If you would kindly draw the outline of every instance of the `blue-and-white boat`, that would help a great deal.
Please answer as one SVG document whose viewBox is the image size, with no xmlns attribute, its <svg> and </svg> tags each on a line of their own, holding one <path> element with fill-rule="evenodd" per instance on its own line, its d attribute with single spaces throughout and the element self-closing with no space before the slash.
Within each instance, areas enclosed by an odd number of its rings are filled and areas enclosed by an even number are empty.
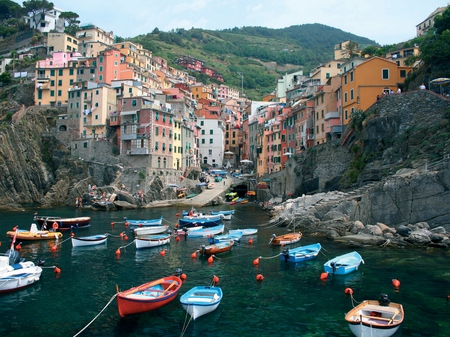
<svg viewBox="0 0 450 337">
<path fill-rule="evenodd" d="M 222 234 L 212 236 L 208 238 L 209 242 L 212 244 L 212 243 L 227 242 L 231 240 L 233 240 L 237 243 L 239 243 L 243 234 L 243 232 L 242 231 L 238 231 L 238 232 Z"/>
<path fill-rule="evenodd" d="M 364 262 L 360 254 L 355 251 L 336 257 L 328 261 L 324 265 L 324 271 L 336 275 L 345 275 L 357 270 L 359 268 L 360 264 Z"/>
<path fill-rule="evenodd" d="M 210 210 L 210 214 L 213 215 L 221 215 L 223 216 L 223 220 L 231 220 L 231 219 L 234 214 L 235 210 L 230 210 L 214 211 Z"/>
<path fill-rule="evenodd" d="M 169 234 L 159 234 L 155 235 L 143 235 L 136 238 L 135 241 L 136 249 L 150 248 L 153 247 L 161 246 L 169 243 L 170 241 L 171 235 Z"/>
<path fill-rule="evenodd" d="M 301 262 L 313 259 L 318 255 L 322 247 L 319 242 L 314 244 L 297 247 L 296 248 L 284 249 L 280 255 L 280 258 L 286 262 L 295 262 L 293 263 Z"/>
<path fill-rule="evenodd" d="M 222 219 L 223 218 L 219 215 L 215 216 L 212 216 L 208 218 L 194 217 L 185 217 L 181 218 L 178 220 L 179 226 L 179 228 L 188 227 L 186 228 L 201 226 L 205 228 L 206 227 L 214 227 L 223 224 Z"/>
<path fill-rule="evenodd" d="M 223 233 L 224 229 L 225 226 L 223 224 L 221 225 L 210 227 L 204 227 L 201 229 L 189 230 L 188 228 L 187 234 L 188 238 L 201 238 L 208 237 L 222 233 Z"/>
<path fill-rule="evenodd" d="M 97 234 L 99 235 L 95 235 L 78 237 L 75 236 L 71 237 L 72 246 L 75 247 L 90 246 L 103 244 L 107 242 L 108 234 Z"/>
<path fill-rule="evenodd" d="M 158 226 L 162 225 L 163 216 L 160 216 L 162 217 L 156 219 L 140 220 L 133 220 L 125 219 L 125 225 L 129 227 L 129 229 L 133 230 L 133 229 L 142 227 L 151 226 Z"/>
<path fill-rule="evenodd" d="M 197 318 L 213 311 L 218 307 L 222 299 L 223 295 L 222 289 L 218 287 L 208 286 L 196 286 L 191 289 L 180 297 L 180 301 L 184 310 L 186 310 L 192 318 L 194 320 L 198 319 Z"/>
<path fill-rule="evenodd" d="M 231 229 L 230 228 L 229 233 L 232 234 L 239 232 L 242 232 L 243 237 L 244 236 L 253 235 L 257 234 L 258 230 L 257 228 L 247 228 L 245 229 Z"/>
</svg>

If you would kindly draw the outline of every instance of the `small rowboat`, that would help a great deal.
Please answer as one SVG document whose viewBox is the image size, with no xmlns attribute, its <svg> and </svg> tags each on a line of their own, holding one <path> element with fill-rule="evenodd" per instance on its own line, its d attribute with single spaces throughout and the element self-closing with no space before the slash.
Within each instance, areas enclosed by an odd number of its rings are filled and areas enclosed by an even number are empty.
<svg viewBox="0 0 450 337">
<path fill-rule="evenodd" d="M 122 292 L 118 292 L 117 297 L 118 310 L 121 317 L 124 317 L 128 315 L 145 312 L 157 309 L 165 305 L 175 299 L 181 287 L 182 283 L 181 279 L 177 276 L 170 276 L 158 279 L 130 289 Z"/>
<path fill-rule="evenodd" d="M 388 337 L 393 335 L 399 328 L 404 319 L 404 310 L 401 304 L 390 302 L 386 294 L 380 294 L 379 300 L 366 300 L 352 309 L 345 315 L 345 319 L 349 325 L 351 332 L 357 337 L 373 336 L 380 337 Z"/>
<path fill-rule="evenodd" d="M 91 218 L 89 217 L 82 217 L 66 218 L 51 216 L 34 216 L 34 220 L 37 222 L 41 229 L 45 230 L 52 228 L 55 230 L 69 230 L 89 227 Z"/>
<path fill-rule="evenodd" d="M 157 235 L 143 235 L 136 238 L 135 241 L 136 249 L 150 248 L 164 245 L 170 242 L 170 239 L 171 235 L 169 234 L 159 234 Z"/>
<path fill-rule="evenodd" d="M 359 268 L 360 264 L 364 262 L 360 254 L 354 251 L 334 258 L 328 261 L 324 265 L 324 271 L 336 275 L 345 275 L 352 272 L 357 270 Z"/>
<path fill-rule="evenodd" d="M 63 237 L 63 233 L 59 232 L 44 230 L 38 230 L 36 224 L 32 223 L 29 230 L 22 230 L 18 229 L 16 234 L 15 230 L 6 232 L 6 234 L 9 238 L 13 238 L 15 235 L 18 240 L 28 241 L 41 240 L 57 240 Z"/>
<path fill-rule="evenodd" d="M 191 230 L 191 228 L 188 228 L 188 238 L 200 238 L 209 237 L 218 234 L 222 233 L 224 230 L 225 225 L 217 225 L 219 226 L 209 227 L 203 227 L 202 229 L 196 230 Z"/>
<path fill-rule="evenodd" d="M 232 240 L 233 240 L 237 243 L 239 243 L 243 235 L 242 231 L 240 232 L 236 231 L 233 233 L 221 234 L 212 236 L 209 238 L 208 239 L 210 243 L 214 243 L 225 242 Z"/>
<path fill-rule="evenodd" d="M 160 226 L 162 225 L 163 217 L 162 215 L 161 217 L 156 219 L 140 220 L 131 220 L 125 219 L 125 225 L 129 227 L 132 230 L 136 228 L 152 226 Z"/>
<path fill-rule="evenodd" d="M 80 247 L 98 245 L 105 243 L 107 240 L 108 235 L 106 234 L 100 234 L 96 235 L 79 237 L 71 237 L 72 246 L 75 247 Z"/>
<path fill-rule="evenodd" d="M 135 228 L 133 231 L 135 237 L 138 237 L 143 235 L 160 234 L 168 231 L 169 229 L 169 225 L 161 225 L 159 226 L 148 226 Z"/>
<path fill-rule="evenodd" d="M 221 242 L 209 245 L 208 246 L 202 245 L 201 250 L 200 250 L 203 255 L 213 255 L 230 251 L 233 246 L 235 242 L 234 240 L 232 240 L 225 242 Z"/>
<path fill-rule="evenodd" d="M 296 233 L 295 232 L 293 233 L 288 233 L 283 235 L 277 236 L 273 234 L 269 242 L 269 244 L 277 246 L 292 244 L 296 243 L 301 240 L 302 235 L 301 231 Z"/>
<path fill-rule="evenodd" d="M 222 219 L 225 220 L 231 220 L 232 217 L 235 211 L 234 210 L 216 211 L 212 211 L 211 209 L 210 214 L 213 215 L 222 215 Z"/>
<path fill-rule="evenodd" d="M 313 244 L 290 249 L 286 249 L 280 254 L 281 260 L 283 260 L 286 262 L 293 262 L 295 263 L 310 260 L 316 257 L 319 253 L 321 249 L 320 243 Z"/>
<path fill-rule="evenodd" d="M 40 278 L 42 272 L 42 268 L 40 266 L 36 266 L 33 262 L 29 261 L 10 263 L 10 256 L 0 256 L 0 292 L 8 292 L 17 290 L 28 286 L 38 281 Z"/>
<path fill-rule="evenodd" d="M 256 228 L 248 228 L 244 229 L 230 229 L 229 232 L 231 234 L 233 234 L 237 232 L 242 232 L 243 237 L 244 236 L 251 235 L 255 235 L 258 231 L 258 229 Z"/>
<path fill-rule="evenodd" d="M 181 296 L 180 301 L 184 310 L 188 312 L 194 321 L 201 316 L 202 316 L 215 310 L 219 305 L 223 296 L 222 289 L 218 287 L 204 286 L 196 286 L 191 289 L 186 293 Z"/>
</svg>

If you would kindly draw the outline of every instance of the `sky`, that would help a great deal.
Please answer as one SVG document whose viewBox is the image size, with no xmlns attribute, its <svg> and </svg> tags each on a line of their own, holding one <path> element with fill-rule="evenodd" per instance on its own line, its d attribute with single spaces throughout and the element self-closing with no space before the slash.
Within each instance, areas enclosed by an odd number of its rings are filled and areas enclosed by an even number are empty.
<svg viewBox="0 0 450 337">
<path fill-rule="evenodd" d="M 429 0 L 319 0 L 203 0 L 127 0 L 52 0 L 54 6 L 64 11 L 70 11 L 78 14 L 81 25 L 92 24 L 104 30 L 124 38 L 150 33 L 157 27 L 161 31 L 167 32 L 177 28 L 198 28 L 215 30 L 247 26 L 257 26 L 271 28 L 280 28 L 311 23 L 319 23 L 373 40 L 381 45 L 388 45 L 406 41 L 416 36 L 416 25 L 422 22 L 436 9 L 447 5 L 447 1 Z M 14 1 L 22 5 L 23 1 Z"/>
</svg>

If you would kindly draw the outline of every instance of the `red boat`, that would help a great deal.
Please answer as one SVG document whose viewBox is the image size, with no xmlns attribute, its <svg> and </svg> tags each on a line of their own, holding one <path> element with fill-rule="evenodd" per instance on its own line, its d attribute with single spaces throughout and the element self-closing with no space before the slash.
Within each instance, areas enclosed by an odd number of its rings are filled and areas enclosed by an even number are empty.
<svg viewBox="0 0 450 337">
<path fill-rule="evenodd" d="M 182 283 L 181 279 L 177 276 L 170 276 L 158 279 L 130 289 L 122 292 L 118 292 L 117 297 L 118 310 L 121 317 L 123 317 L 127 315 L 145 312 L 157 309 L 165 305 L 175 299 L 181 287 Z"/>
<path fill-rule="evenodd" d="M 40 227 L 41 230 L 48 230 L 52 229 L 56 231 L 76 229 L 89 227 L 91 218 L 89 217 L 84 217 L 64 218 L 53 216 L 38 216 L 34 216 L 34 221 L 36 221 Z"/>
</svg>

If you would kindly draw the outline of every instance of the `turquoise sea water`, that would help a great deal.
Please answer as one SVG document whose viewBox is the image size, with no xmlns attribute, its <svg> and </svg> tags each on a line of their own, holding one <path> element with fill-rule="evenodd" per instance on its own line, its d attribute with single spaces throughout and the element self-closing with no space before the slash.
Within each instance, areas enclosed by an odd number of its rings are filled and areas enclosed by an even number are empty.
<svg viewBox="0 0 450 337">
<path fill-rule="evenodd" d="M 46 259 L 45 267 L 57 266 L 62 272 L 56 275 L 51 267 L 44 269 L 41 280 L 24 290 L 0 295 L 0 337 L 74 336 L 94 320 L 79 336 L 181 336 L 187 316 L 179 301 L 179 296 L 196 285 L 209 285 L 214 275 L 219 277 L 219 285 L 224 293 L 224 298 L 216 311 L 189 323 L 183 336 L 352 336 L 343 316 L 352 306 L 352 300 L 344 292 L 346 288 L 353 288 L 355 300 L 377 299 L 380 293 L 387 293 L 390 300 L 404 304 L 406 318 L 400 329 L 394 336 L 450 336 L 450 304 L 447 300 L 450 290 L 449 252 L 441 249 L 408 249 L 369 247 L 356 249 L 366 261 L 358 271 L 349 275 L 330 277 L 325 282 L 320 279 L 324 263 L 333 257 L 354 250 L 320 237 L 304 236 L 299 244 L 322 243 L 323 251 L 316 259 L 300 264 L 284 263 L 278 255 L 282 250 L 268 245 L 271 234 L 284 234 L 286 229 L 268 226 L 268 215 L 255 204 L 235 205 L 235 219 L 225 222 L 228 228 L 258 227 L 259 231 L 250 245 L 246 237 L 229 252 L 217 256 L 211 264 L 199 254 L 194 260 L 190 255 L 208 241 L 203 239 L 172 240 L 169 245 L 136 251 L 131 234 L 126 242 L 118 235 L 126 230 L 123 218 L 136 219 L 152 219 L 163 215 L 166 222 L 172 225 L 177 221 L 176 213 L 181 213 L 181 208 L 161 208 L 112 212 L 99 212 L 66 208 L 39 210 L 39 215 L 68 216 L 92 216 L 91 228 L 78 230 L 78 235 L 111 234 L 106 245 L 94 247 L 72 248 L 69 233 L 65 233 L 61 245 L 53 252 L 54 241 L 23 242 L 21 256 L 35 262 L 40 258 Z M 119 316 L 115 300 L 107 305 L 116 293 L 116 285 L 121 291 L 173 273 L 176 268 L 181 268 L 187 277 L 177 298 L 172 302 L 158 310 L 123 318 Z M 27 230 L 36 209 L 30 208 L 23 212 L 0 213 L 0 252 L 4 253 L 10 245 L 5 233 L 16 225 Z M 397 279 L 402 283 L 397 292 L 392 285 L 392 279 Z M 122 246 L 128 246 L 118 256 L 115 251 Z M 259 273 L 265 278 L 261 283 L 255 280 Z M 252 261 L 261 256 L 259 265 L 255 266 Z M 231 208 L 227 205 L 214 210 Z M 165 257 L 159 253 L 166 248 Z"/>
</svg>

